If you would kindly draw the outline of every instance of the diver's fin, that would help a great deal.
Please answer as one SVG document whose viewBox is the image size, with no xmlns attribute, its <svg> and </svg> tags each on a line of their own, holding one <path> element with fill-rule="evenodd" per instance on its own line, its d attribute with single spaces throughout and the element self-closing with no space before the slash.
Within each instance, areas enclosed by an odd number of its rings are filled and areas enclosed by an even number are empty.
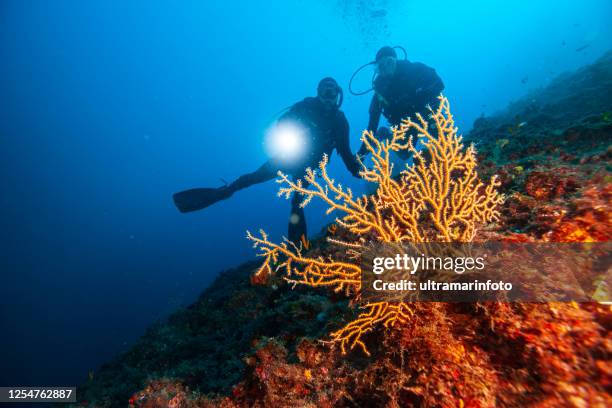
<svg viewBox="0 0 612 408">
<path fill-rule="evenodd" d="M 191 212 L 203 209 L 219 201 L 229 197 L 233 194 L 228 187 L 224 186 L 225 187 L 213 188 L 196 188 L 183 191 L 173 194 L 173 199 L 176 206 L 181 213 Z"/>
</svg>

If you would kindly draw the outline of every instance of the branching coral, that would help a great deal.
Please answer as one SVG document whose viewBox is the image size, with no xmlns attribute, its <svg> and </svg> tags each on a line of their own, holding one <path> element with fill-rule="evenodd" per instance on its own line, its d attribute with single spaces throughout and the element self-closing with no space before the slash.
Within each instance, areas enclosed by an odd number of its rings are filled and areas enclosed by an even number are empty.
<svg viewBox="0 0 612 408">
<path fill-rule="evenodd" d="M 369 196 L 356 197 L 351 190 L 336 182 L 327 172 L 328 157 L 324 156 L 317 170 L 307 169 L 304 180 L 294 181 L 279 171 L 280 196 L 288 198 L 293 194 L 303 195 L 302 207 L 317 197 L 328 205 L 327 214 L 335 211 L 342 214 L 336 219 L 337 228 L 347 231 L 351 239 L 345 241 L 335 238 L 327 238 L 331 243 L 346 249 L 346 259 L 338 260 L 322 256 L 311 258 L 306 256 L 304 248 L 286 240 L 278 245 L 270 241 L 263 230 L 259 237 L 247 232 L 247 236 L 265 260 L 253 278 L 259 281 L 275 271 L 284 270 L 288 282 L 316 287 L 325 285 L 354 299 L 359 299 L 361 288 L 359 259 L 368 242 L 420 243 L 425 242 L 468 242 L 473 240 L 480 224 L 496 220 L 499 215 L 497 208 L 504 198 L 496 191 L 499 183 L 494 176 L 487 185 L 481 182 L 476 171 L 476 152 L 473 146 L 464 148 L 453 119 L 447 98 L 440 96 L 438 109 L 430 109 L 430 121 L 417 114 L 416 121 L 404 119 L 399 127 L 394 128 L 390 140 L 378 140 L 371 132 L 365 131 L 361 138 L 372 157 L 372 165 L 368 166 L 362 160 L 360 174 L 362 178 L 377 185 L 376 192 Z M 365 311 L 346 326 L 331 334 L 332 342 L 339 344 L 343 353 L 358 346 L 368 355 L 368 350 L 361 337 L 379 324 L 389 328 L 405 323 L 412 314 L 412 307 L 406 302 L 378 302 L 364 304 Z M 401 172 L 399 178 L 393 178 L 392 152 L 407 150 L 412 153 L 414 163 Z M 414 132 L 424 148 L 418 150 L 409 132 Z"/>
</svg>

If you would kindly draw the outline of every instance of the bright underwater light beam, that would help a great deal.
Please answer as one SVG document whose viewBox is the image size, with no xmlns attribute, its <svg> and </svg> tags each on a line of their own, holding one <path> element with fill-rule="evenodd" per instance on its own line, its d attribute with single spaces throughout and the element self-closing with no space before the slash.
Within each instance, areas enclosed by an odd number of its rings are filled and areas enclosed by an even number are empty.
<svg viewBox="0 0 612 408">
<path fill-rule="evenodd" d="M 267 132 L 265 140 L 265 148 L 268 155 L 273 159 L 285 164 L 295 164 L 305 157 L 308 151 L 308 138 L 307 136 L 308 130 L 299 123 L 292 121 L 283 121 L 271 127 Z"/>
</svg>

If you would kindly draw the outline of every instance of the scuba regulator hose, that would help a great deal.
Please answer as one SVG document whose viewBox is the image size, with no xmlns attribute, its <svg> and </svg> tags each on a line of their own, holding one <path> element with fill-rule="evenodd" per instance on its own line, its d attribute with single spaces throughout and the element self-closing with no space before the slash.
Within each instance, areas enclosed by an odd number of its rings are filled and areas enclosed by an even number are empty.
<svg viewBox="0 0 612 408">
<path fill-rule="evenodd" d="M 368 66 L 372 65 L 376 65 L 377 61 L 371 61 L 365 64 L 364 64 L 357 69 L 352 75 L 349 81 L 349 85 L 348 87 L 349 91 L 352 95 L 359 96 L 364 95 L 374 90 L 374 82 L 378 74 L 374 71 L 371 82 L 373 86 L 365 91 L 357 92 L 352 89 L 352 82 L 359 72 Z M 394 46 L 393 49 L 401 49 L 404 55 L 404 60 L 407 60 L 407 53 L 404 47 L 400 46 Z"/>
</svg>

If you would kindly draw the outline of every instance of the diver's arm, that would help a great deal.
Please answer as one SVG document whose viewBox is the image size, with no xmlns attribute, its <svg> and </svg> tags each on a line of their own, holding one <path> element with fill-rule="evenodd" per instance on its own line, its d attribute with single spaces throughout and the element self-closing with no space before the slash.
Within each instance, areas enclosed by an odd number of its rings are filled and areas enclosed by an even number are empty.
<svg viewBox="0 0 612 408">
<path fill-rule="evenodd" d="M 371 132 L 375 135 L 379 124 L 380 118 L 382 111 L 382 107 L 378 98 L 377 94 L 375 93 L 372 98 L 371 103 L 369 109 L 369 121 L 368 125 L 367 130 Z M 363 142 L 358 152 L 358 155 L 362 156 L 367 154 L 367 146 Z"/>
<path fill-rule="evenodd" d="M 344 163 L 349 172 L 355 177 L 359 177 L 359 171 L 360 167 L 356 158 L 351 151 L 349 141 L 349 125 L 347 120 L 343 114 L 342 114 L 339 121 L 337 135 L 336 148 Z"/>
</svg>

